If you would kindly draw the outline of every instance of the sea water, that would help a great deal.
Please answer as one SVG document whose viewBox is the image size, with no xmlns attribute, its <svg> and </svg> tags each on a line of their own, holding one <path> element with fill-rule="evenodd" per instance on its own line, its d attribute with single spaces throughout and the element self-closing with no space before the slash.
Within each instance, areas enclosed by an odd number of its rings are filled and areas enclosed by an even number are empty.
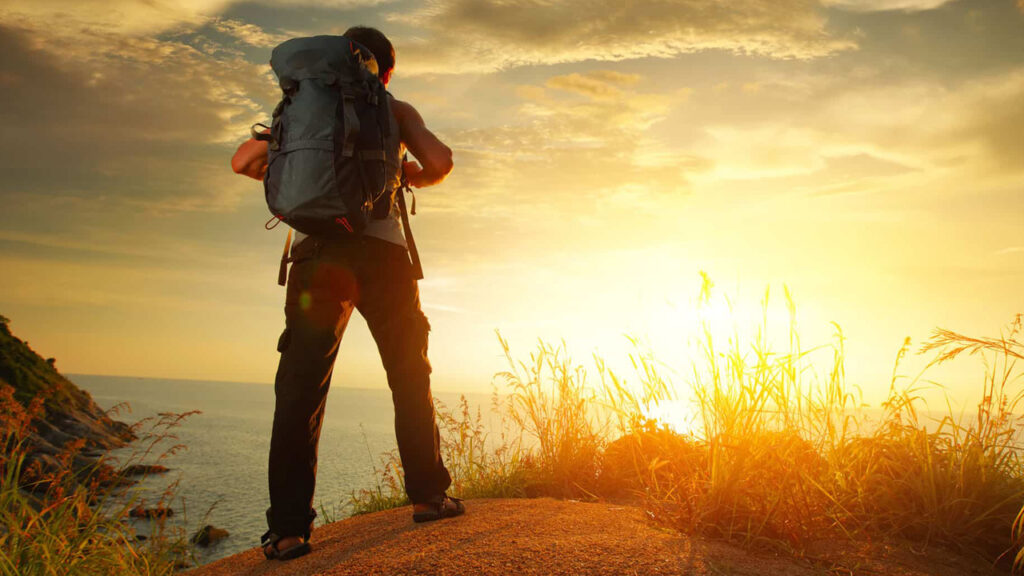
<svg viewBox="0 0 1024 576">
<path fill-rule="evenodd" d="M 182 447 L 159 462 L 172 470 L 168 473 L 150 475 L 128 492 L 147 507 L 155 506 L 167 488 L 177 481 L 170 504 L 175 513 L 168 524 L 190 536 L 206 523 L 229 531 L 230 537 L 206 549 L 196 548 L 197 562 L 206 563 L 258 545 L 260 536 L 266 529 L 265 511 L 268 507 L 267 464 L 274 406 L 273 385 L 267 384 L 193 381 L 85 375 L 70 375 L 72 381 L 89 392 L 100 407 L 106 410 L 126 402 L 132 411 L 122 411 L 114 418 L 130 424 L 148 418 L 152 424 L 160 413 L 183 413 L 199 410 L 163 432 L 173 434 L 154 446 L 147 457 L 138 460 L 138 453 L 149 445 L 144 440 L 110 454 L 126 463 L 133 453 L 140 463 L 155 463 L 159 455 L 176 446 Z M 348 499 L 354 491 L 375 488 L 383 454 L 396 449 L 393 410 L 390 393 L 386 388 L 364 389 L 334 386 L 329 393 L 320 441 L 315 506 L 322 516 L 323 508 L 336 520 L 349 516 Z M 486 394 L 466 395 L 471 406 L 487 406 L 490 399 Z M 459 394 L 434 393 L 437 400 L 453 407 L 459 400 Z M 149 533 L 151 520 L 133 520 L 140 535 Z"/>
</svg>

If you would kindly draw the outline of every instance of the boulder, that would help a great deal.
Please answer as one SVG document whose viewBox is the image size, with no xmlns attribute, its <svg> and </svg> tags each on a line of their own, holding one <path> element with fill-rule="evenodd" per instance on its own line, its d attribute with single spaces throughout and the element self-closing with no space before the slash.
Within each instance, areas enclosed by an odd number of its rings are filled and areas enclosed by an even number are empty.
<svg viewBox="0 0 1024 576">
<path fill-rule="evenodd" d="M 154 508 L 145 508 L 140 505 L 130 509 L 129 516 L 133 518 L 160 518 L 171 517 L 174 513 L 173 509 L 161 505 Z"/>
<path fill-rule="evenodd" d="M 228 537 L 229 535 L 228 531 L 211 525 L 206 525 L 197 531 L 191 539 L 192 543 L 203 547 L 207 547 L 220 541 Z"/>
<path fill-rule="evenodd" d="M 152 474 L 167 473 L 170 469 L 162 465 L 150 464 L 132 464 L 121 469 L 120 473 L 125 476 L 143 476 Z"/>
</svg>

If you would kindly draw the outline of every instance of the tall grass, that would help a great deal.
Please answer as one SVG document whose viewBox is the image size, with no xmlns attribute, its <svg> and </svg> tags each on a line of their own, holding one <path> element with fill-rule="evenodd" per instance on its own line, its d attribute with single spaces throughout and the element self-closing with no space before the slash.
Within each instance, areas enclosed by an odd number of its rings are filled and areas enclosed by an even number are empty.
<svg viewBox="0 0 1024 576">
<path fill-rule="evenodd" d="M 566 347 L 541 344 L 525 361 L 515 361 L 506 341 L 498 337 L 510 367 L 497 375 L 498 391 L 493 411 L 509 428 L 497 439 L 488 439 L 479 413 L 472 414 L 464 402 L 457 411 L 441 410 L 447 462 L 455 478 L 454 492 L 466 496 L 538 496 L 630 500 L 645 506 L 655 519 L 684 531 L 800 552 L 813 541 L 838 538 L 902 538 L 922 546 L 940 545 L 1013 568 L 1024 568 L 1024 480 L 1018 432 L 1024 387 L 1017 363 L 1024 355 L 1019 315 L 999 338 L 974 338 L 940 329 L 918 351 L 932 358 L 927 370 L 909 381 L 900 376 L 904 359 L 913 352 L 909 339 L 897 353 L 887 399 L 878 407 L 866 407 L 858 390 L 846 382 L 844 336 L 836 324 L 831 343 L 804 349 L 796 325 L 796 308 L 787 292 L 784 299 L 790 320 L 780 349 L 769 337 L 769 292 L 764 293 L 762 322 L 746 341 L 736 330 L 724 337 L 710 319 L 701 319 L 696 354 L 684 359 L 689 370 L 674 373 L 638 346 L 631 358 L 633 373 L 627 378 L 610 370 L 601 358 L 593 359 L 598 379 L 589 381 L 587 370 L 567 357 Z M 982 358 L 986 370 L 975 411 L 958 414 L 947 401 L 945 414 L 936 417 L 923 398 L 942 390 L 923 376 L 933 366 L 966 355 Z M 668 405 L 696 414 L 692 428 L 678 432 L 666 423 L 682 420 L 683 413 L 657 419 Z M 698 309 L 708 305 L 715 294 L 706 277 Z M 392 456 L 391 477 L 400 478 L 401 468 Z"/>
<path fill-rule="evenodd" d="M 700 358 L 694 362 L 689 387 L 699 409 L 701 426 L 688 437 L 675 438 L 676 447 L 643 457 L 672 471 L 643 478 L 650 505 L 667 521 L 682 528 L 753 542 L 765 542 L 799 548 L 810 541 L 834 535 L 877 534 L 907 538 L 922 543 L 940 543 L 993 560 L 1018 547 L 1010 533 L 1024 498 L 1024 480 L 1015 433 L 1020 420 L 1016 413 L 1021 397 L 1019 372 L 1015 372 L 1013 351 L 1021 323 L 1018 317 L 1005 337 L 964 348 L 965 337 L 939 330 L 922 351 L 939 353 L 933 363 L 950 360 L 965 350 L 991 353 L 975 416 L 959 417 L 947 403 L 948 414 L 929 422 L 923 395 L 929 385 L 919 376 L 900 387 L 896 368 L 880 419 L 876 421 L 845 382 L 843 338 L 838 326 L 832 345 L 803 351 L 792 320 L 787 349 L 777 353 L 768 346 L 762 328 L 747 347 L 734 337 L 721 349 L 709 326 L 703 326 Z M 909 341 L 897 355 L 897 367 L 909 350 Z M 786 300 L 792 316 L 794 307 L 787 294 Z M 641 441 L 652 434 L 639 430 Z"/>
<path fill-rule="evenodd" d="M 527 474 L 535 469 L 533 455 L 524 447 L 521 430 L 513 436 L 507 434 L 509 421 L 504 419 L 497 425 L 497 437 L 491 438 L 480 410 L 472 411 L 465 397 L 461 397 L 456 409 L 450 409 L 442 402 L 435 400 L 442 443 L 441 448 L 442 456 L 453 480 L 450 493 L 466 498 L 499 497 L 523 497 L 529 495 L 531 482 Z M 383 455 L 374 467 L 376 482 L 374 487 L 353 492 L 348 499 L 348 507 L 353 516 L 397 507 L 409 504 L 404 488 L 404 475 L 397 451 L 393 450 Z M 495 395 L 492 413 L 499 416 L 505 415 L 501 399 Z M 322 508 L 329 518 L 336 518 L 337 513 Z"/>
<path fill-rule="evenodd" d="M 25 407 L 15 400 L 11 386 L 0 386 L 0 445 L 4 448 L 0 456 L 0 576 L 21 576 L 77 574 L 111 574 L 168 575 L 185 563 L 186 548 L 182 538 L 163 533 L 161 522 L 145 542 L 140 542 L 131 523 L 126 520 L 129 511 L 135 504 L 134 498 L 118 498 L 125 481 L 103 458 L 83 470 L 72 465 L 84 445 L 84 440 L 69 442 L 56 457 L 57 466 L 42 466 L 39 459 L 30 458 L 29 438 L 32 430 L 31 421 L 42 414 L 42 400 L 35 400 Z M 142 435 L 143 440 L 155 438 L 152 433 Z"/>
</svg>

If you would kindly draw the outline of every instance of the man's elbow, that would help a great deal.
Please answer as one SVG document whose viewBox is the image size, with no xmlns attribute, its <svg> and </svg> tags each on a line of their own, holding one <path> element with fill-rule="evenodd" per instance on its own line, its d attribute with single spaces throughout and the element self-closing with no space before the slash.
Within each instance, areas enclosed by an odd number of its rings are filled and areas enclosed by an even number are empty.
<svg viewBox="0 0 1024 576">
<path fill-rule="evenodd" d="M 247 153 L 246 146 L 247 143 L 242 144 L 231 158 L 231 166 L 234 173 L 242 175 L 248 175 L 251 169 L 251 156 Z"/>
<path fill-rule="evenodd" d="M 436 177 L 438 181 L 442 180 L 452 172 L 454 165 L 452 152 L 450 149 L 446 149 L 446 153 L 437 158 L 431 167 L 431 171 Z"/>
<path fill-rule="evenodd" d="M 445 157 L 443 157 L 438 168 L 438 172 L 441 176 L 443 178 L 447 176 L 452 172 L 454 165 L 452 155 L 450 151 Z"/>
<path fill-rule="evenodd" d="M 233 156 L 231 160 L 231 167 L 234 173 L 239 174 L 244 174 L 246 167 L 246 163 L 242 160 L 237 157 L 238 156 Z"/>
<path fill-rule="evenodd" d="M 449 153 L 448 155 L 438 158 L 434 158 L 428 163 L 424 163 L 424 169 L 411 177 L 409 181 L 413 186 L 418 187 L 432 186 L 441 183 L 450 174 L 453 169 L 453 162 Z"/>
</svg>

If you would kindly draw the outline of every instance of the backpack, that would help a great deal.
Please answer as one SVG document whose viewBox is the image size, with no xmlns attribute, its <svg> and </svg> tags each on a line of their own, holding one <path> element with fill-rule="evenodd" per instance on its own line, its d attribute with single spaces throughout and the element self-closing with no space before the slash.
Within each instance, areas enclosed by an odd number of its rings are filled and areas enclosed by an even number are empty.
<svg viewBox="0 0 1024 576">
<path fill-rule="evenodd" d="M 398 150 L 400 135 L 393 122 L 388 95 L 377 75 L 377 64 L 369 49 L 342 36 L 316 36 L 288 40 L 273 49 L 270 64 L 279 81 L 283 97 L 274 110 L 269 134 L 258 133 L 256 124 L 252 129 L 253 138 L 268 142 L 268 165 L 264 179 L 266 202 L 273 216 L 270 222 L 281 221 L 306 234 L 349 235 L 360 234 L 370 219 L 386 217 L 392 208 L 395 190 L 389 190 L 388 155 Z"/>
</svg>

